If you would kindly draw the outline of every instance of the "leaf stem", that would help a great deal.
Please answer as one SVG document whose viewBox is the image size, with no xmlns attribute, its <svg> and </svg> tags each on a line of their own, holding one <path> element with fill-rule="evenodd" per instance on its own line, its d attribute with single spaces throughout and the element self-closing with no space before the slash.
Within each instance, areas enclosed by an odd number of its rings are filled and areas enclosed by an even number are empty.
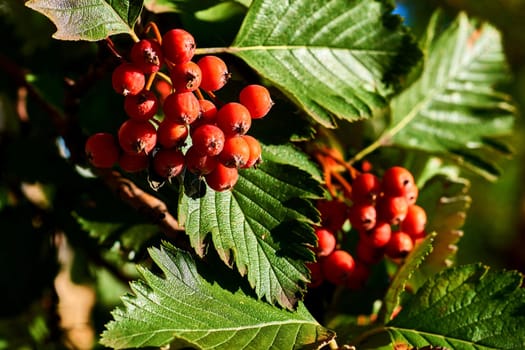
<svg viewBox="0 0 525 350">
<path fill-rule="evenodd" d="M 236 51 L 238 51 L 231 47 L 215 47 L 213 48 L 199 48 L 195 49 L 195 55 L 218 54 L 219 53 L 232 53 Z"/>
</svg>

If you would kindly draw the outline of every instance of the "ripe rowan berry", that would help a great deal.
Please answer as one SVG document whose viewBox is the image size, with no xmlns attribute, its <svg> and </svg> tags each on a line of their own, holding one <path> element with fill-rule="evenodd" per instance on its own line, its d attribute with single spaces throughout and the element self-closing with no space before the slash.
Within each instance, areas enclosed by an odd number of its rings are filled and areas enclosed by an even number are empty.
<svg viewBox="0 0 525 350">
<path fill-rule="evenodd" d="M 405 219 L 408 209 L 408 202 L 404 196 L 397 196 L 393 197 L 389 196 L 382 196 L 377 203 L 377 214 L 379 219 L 387 222 L 393 225 L 398 225 L 401 221 Z"/>
<path fill-rule="evenodd" d="M 119 149 L 115 138 L 111 133 L 101 132 L 100 133 L 96 133 L 88 137 L 85 144 L 85 152 L 88 160 L 95 168 L 111 168 L 117 161 L 119 157 Z"/>
<path fill-rule="evenodd" d="M 427 215 L 425 210 L 421 207 L 417 205 L 413 204 L 408 207 L 407 214 L 404 220 L 400 224 L 400 230 L 407 233 L 411 236 L 413 240 L 423 237 L 425 233 L 425 228 L 427 221 Z"/>
<path fill-rule="evenodd" d="M 407 256 L 412 250 L 414 246 L 412 239 L 407 233 L 400 231 L 393 232 L 390 240 L 385 248 L 385 254 L 389 257 L 393 259 L 403 258 Z"/>
<path fill-rule="evenodd" d="M 189 133 L 188 131 L 188 127 L 186 124 L 174 122 L 168 119 L 164 119 L 159 125 L 157 129 L 157 143 L 165 148 L 169 148 L 178 147 L 182 146 L 186 140 Z"/>
<path fill-rule="evenodd" d="M 414 178 L 410 171 L 403 167 L 398 166 L 394 166 L 386 170 L 383 175 L 382 182 L 382 190 L 384 191 L 385 195 L 394 197 L 397 196 L 405 196 L 407 190 L 415 186 Z"/>
<path fill-rule="evenodd" d="M 391 237 L 391 227 L 389 223 L 385 222 L 377 222 L 375 226 L 371 229 L 367 231 L 360 231 L 360 239 L 364 240 L 370 245 L 376 248 L 381 248 L 385 246 L 389 241 Z"/>
<path fill-rule="evenodd" d="M 216 120 L 217 126 L 222 129 L 226 136 L 242 135 L 246 133 L 251 126 L 252 119 L 248 110 L 245 106 L 239 103 L 235 102 L 229 102 L 224 105 L 217 111 Z"/>
<path fill-rule="evenodd" d="M 214 125 L 209 124 L 205 124 L 200 126 L 193 132 L 192 137 L 192 144 L 193 146 L 199 154 L 211 156 L 215 156 L 219 155 L 222 151 L 224 147 L 225 141 L 225 136 L 222 130 L 218 127 Z"/>
<path fill-rule="evenodd" d="M 223 149 L 219 155 L 219 159 L 221 163 L 228 167 L 240 168 L 244 166 L 248 161 L 250 157 L 250 148 L 247 142 L 243 139 L 241 135 L 237 135 L 230 137 L 226 138 Z"/>
<path fill-rule="evenodd" d="M 158 109 L 158 99 L 154 93 L 148 90 L 144 90 L 139 93 L 135 95 L 129 95 L 125 96 L 124 101 L 124 109 L 126 113 L 130 118 L 145 121 L 150 119 L 157 113 Z"/>
<path fill-rule="evenodd" d="M 219 161 L 217 156 L 207 156 L 209 155 L 199 153 L 195 147 L 191 146 L 187 151 L 185 155 L 185 161 L 187 169 L 192 173 L 198 176 L 202 176 L 208 174 L 215 169 Z"/>
<path fill-rule="evenodd" d="M 329 255 L 319 260 L 321 264 L 321 270 L 323 275 L 326 280 L 336 285 L 344 285 L 348 280 L 353 272 L 355 268 L 355 262 L 352 256 L 349 252 L 340 249 L 336 249 Z"/>
<path fill-rule="evenodd" d="M 174 64 L 178 64 L 190 61 L 193 58 L 196 47 L 195 39 L 190 33 L 182 29 L 177 28 L 167 31 L 162 38 L 162 49 L 165 58 Z"/>
<path fill-rule="evenodd" d="M 219 192 L 229 190 L 234 187 L 238 180 L 238 168 L 230 168 L 223 165 L 219 162 L 214 170 L 209 173 L 210 174 L 205 175 L 205 179 L 209 187 L 215 191 Z"/>
<path fill-rule="evenodd" d="M 262 149 L 260 144 L 258 140 L 254 137 L 246 134 L 241 136 L 247 143 L 249 147 L 250 151 L 250 155 L 248 160 L 244 166 L 241 168 L 248 168 L 255 167 L 261 163 L 262 161 Z"/>
<path fill-rule="evenodd" d="M 221 89 L 227 82 L 231 76 L 225 63 L 222 59 L 216 56 L 212 55 L 204 56 L 197 61 L 197 65 L 200 67 L 202 74 L 201 88 L 206 91 L 215 91 Z"/>
<path fill-rule="evenodd" d="M 379 195 L 381 191 L 381 182 L 379 178 L 375 175 L 371 173 L 361 173 L 356 177 L 352 183 L 352 189 L 351 198 L 353 203 L 373 203 Z"/>
<path fill-rule="evenodd" d="M 366 264 L 360 261 L 356 261 L 354 270 L 349 276 L 347 281 L 345 283 L 345 287 L 354 290 L 359 290 L 365 287 L 365 285 L 369 278 L 370 274 L 370 267 Z"/>
<path fill-rule="evenodd" d="M 376 219 L 377 215 L 375 206 L 370 204 L 362 203 L 358 203 L 353 205 L 349 208 L 349 213 L 348 217 L 353 228 L 359 231 L 366 231 L 372 229 L 376 223 Z"/>
<path fill-rule="evenodd" d="M 215 122 L 215 118 L 217 113 L 217 107 L 212 101 L 204 99 L 199 99 L 200 109 L 200 119 L 201 119 L 206 122 L 211 124 Z"/>
<path fill-rule="evenodd" d="M 149 165 L 149 156 L 145 154 L 132 154 L 123 152 L 118 159 L 118 163 L 121 169 L 129 173 L 133 173 L 142 171 L 147 169 Z"/>
<path fill-rule="evenodd" d="M 175 93 L 175 92 L 167 96 L 163 105 L 163 109 L 165 117 L 173 122 L 179 123 L 190 124 L 194 122 L 199 117 L 200 111 L 200 105 L 198 100 L 192 92 Z"/>
<path fill-rule="evenodd" d="M 171 84 L 164 80 L 156 79 L 153 86 L 159 97 L 159 101 L 162 106 L 164 102 L 168 95 L 172 93 L 173 89 Z"/>
<path fill-rule="evenodd" d="M 131 62 L 145 74 L 150 74 L 158 71 L 162 65 L 163 59 L 162 50 L 160 45 L 157 40 L 153 39 L 141 39 L 132 46 L 130 53 L 130 58 Z"/>
<path fill-rule="evenodd" d="M 249 110 L 250 114 L 253 119 L 257 119 L 262 118 L 267 115 L 274 103 L 267 88 L 261 85 L 255 84 L 245 86 L 240 92 L 239 97 L 239 102 L 245 106 Z"/>
<path fill-rule="evenodd" d="M 373 246 L 366 240 L 360 239 L 357 244 L 355 250 L 356 257 L 358 261 L 362 262 L 368 265 L 373 265 L 379 263 L 383 259 L 384 253 L 384 248 L 378 248 Z"/>
<path fill-rule="evenodd" d="M 142 91 L 145 85 L 145 77 L 143 72 L 133 64 L 129 62 L 124 62 L 115 68 L 112 74 L 112 84 L 113 88 L 117 93 L 125 96 L 130 95 L 135 95 Z"/>
<path fill-rule="evenodd" d="M 156 174 L 168 180 L 180 174 L 184 167 L 185 161 L 183 153 L 179 149 L 175 148 L 163 148 L 158 151 L 155 154 L 152 161 L 153 163 L 153 168 Z"/>
<path fill-rule="evenodd" d="M 327 229 L 322 227 L 315 228 L 315 233 L 317 237 L 317 245 L 314 250 L 314 251 L 318 257 L 327 256 L 332 253 L 335 249 L 337 243 L 337 239 L 333 233 Z"/>
<path fill-rule="evenodd" d="M 127 119 L 120 127 L 118 131 L 118 140 L 121 147 L 125 152 L 135 154 L 141 154 L 139 153 L 149 154 L 156 145 L 157 135 L 155 127 L 148 121 L 140 121 L 132 119 Z"/>
<path fill-rule="evenodd" d="M 306 263 L 306 267 L 309 269 L 310 273 L 310 282 L 308 283 L 308 287 L 311 288 L 316 288 L 320 286 L 324 281 L 324 278 L 321 269 L 321 264 L 318 262 L 308 262 L 310 263 Z"/>
<path fill-rule="evenodd" d="M 200 86 L 202 77 L 201 69 L 199 67 L 196 63 L 192 61 L 182 63 L 178 64 L 170 70 L 170 76 L 172 83 L 173 87 L 177 93 L 188 92 L 195 91 Z"/>
<path fill-rule="evenodd" d="M 316 202 L 316 207 L 320 213 L 322 226 L 328 228 L 333 232 L 337 231 L 341 229 L 348 216 L 348 206 L 343 202 L 339 200 L 334 199 L 330 200 L 325 199 L 321 199 Z"/>
</svg>

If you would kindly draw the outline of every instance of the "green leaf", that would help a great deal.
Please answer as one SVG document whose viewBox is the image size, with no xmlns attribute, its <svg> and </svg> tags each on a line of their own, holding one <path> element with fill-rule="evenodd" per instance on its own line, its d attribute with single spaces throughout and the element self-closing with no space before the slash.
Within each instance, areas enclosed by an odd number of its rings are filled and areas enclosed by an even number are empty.
<svg viewBox="0 0 525 350">
<path fill-rule="evenodd" d="M 150 256 L 163 273 L 163 278 L 144 268 L 139 268 L 144 281 L 132 282 L 131 287 L 134 294 L 123 298 L 125 309 L 118 309 L 113 312 L 114 320 L 107 325 L 100 341 L 103 345 L 118 349 L 135 347 L 171 345 L 170 348 L 189 346 L 200 349 L 317 349 L 331 340 L 334 334 L 317 323 L 301 303 L 294 313 L 251 298 L 239 290 L 233 292 L 207 280 L 201 276 L 193 259 L 186 253 L 166 243 L 161 249 L 149 248 Z"/>
<path fill-rule="evenodd" d="M 250 5 L 250 0 L 202 0 L 198 1 L 188 0 L 144 0 L 144 6 L 150 11 L 156 13 L 172 12 L 189 13 L 194 13 L 199 11 L 212 10 L 216 7 L 225 6 L 222 10 L 227 9 L 230 7 L 240 6 L 247 7 Z"/>
<path fill-rule="evenodd" d="M 405 74 L 419 58 L 419 51 L 402 26 L 399 18 L 390 14 L 392 9 L 390 1 L 358 0 L 305 0 L 283 1 L 263 0 L 254 1 L 232 46 L 228 51 L 244 60 L 261 75 L 283 91 L 289 98 L 308 113 L 316 122 L 328 127 L 335 127 L 335 117 L 352 121 L 372 116 L 375 110 L 386 107 L 386 96 L 392 92 L 391 83 L 396 83 L 401 75 Z"/>
<path fill-rule="evenodd" d="M 388 140 L 394 145 L 423 150 L 428 152 L 446 155 L 461 165 L 474 171 L 489 179 L 494 179 L 499 173 L 495 161 L 503 155 L 508 155 L 508 147 L 500 147 L 505 142 L 494 142 L 493 138 L 511 133 L 516 111 L 510 96 L 497 89 L 497 85 L 506 81 L 509 77 L 500 34 L 497 29 L 486 23 L 479 26 L 461 13 L 455 22 L 430 45 L 426 62 L 420 78 L 406 90 L 392 101 L 392 124 L 381 139 Z"/>
<path fill-rule="evenodd" d="M 312 224 L 318 221 L 318 212 L 309 199 L 321 197 L 322 190 L 318 182 L 307 173 L 295 167 L 266 160 L 256 169 L 241 170 L 239 179 L 233 191 L 216 192 L 208 188 L 204 196 L 200 198 L 183 197 L 179 209 L 179 223 L 184 226 L 198 255 L 202 256 L 206 254 L 207 238 L 211 234 L 211 242 L 222 260 L 229 265 L 235 265 L 242 275 L 247 275 L 248 280 L 258 296 L 279 304 L 287 308 L 293 308 L 302 293 L 309 278 L 309 273 L 303 262 L 314 258 L 307 245 L 316 244 Z M 267 160 L 267 154 L 263 152 L 263 158 Z"/>
<path fill-rule="evenodd" d="M 126 33 L 134 36 L 133 27 L 142 9 L 143 0 L 86 0 L 81 2 L 74 0 L 30 0 L 26 2 L 26 6 L 41 13 L 50 19 L 58 29 L 53 35 L 54 39 L 67 40 L 76 40 L 97 41 L 102 40 L 112 35 Z"/>
</svg>

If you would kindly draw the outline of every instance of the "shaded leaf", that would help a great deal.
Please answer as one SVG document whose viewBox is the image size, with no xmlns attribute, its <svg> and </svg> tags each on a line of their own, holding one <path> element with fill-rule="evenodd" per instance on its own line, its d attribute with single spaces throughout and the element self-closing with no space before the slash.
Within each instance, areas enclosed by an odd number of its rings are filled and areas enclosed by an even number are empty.
<svg viewBox="0 0 525 350">
<path fill-rule="evenodd" d="M 134 294 L 124 298 L 125 309 L 118 309 L 113 312 L 114 320 L 107 325 L 101 341 L 103 345 L 118 349 L 131 347 L 162 346 L 172 343 L 170 347 L 177 349 L 187 345 L 200 349 L 295 349 L 299 348 L 312 349 L 320 348 L 334 337 L 334 333 L 320 326 L 301 303 L 295 312 L 286 311 L 249 297 L 240 290 L 232 292 L 202 278 L 193 259 L 186 253 L 166 243 L 162 248 L 150 248 L 150 256 L 163 273 L 161 278 L 145 268 L 140 268 L 140 272 L 144 280 L 133 282 L 131 286 Z"/>
</svg>

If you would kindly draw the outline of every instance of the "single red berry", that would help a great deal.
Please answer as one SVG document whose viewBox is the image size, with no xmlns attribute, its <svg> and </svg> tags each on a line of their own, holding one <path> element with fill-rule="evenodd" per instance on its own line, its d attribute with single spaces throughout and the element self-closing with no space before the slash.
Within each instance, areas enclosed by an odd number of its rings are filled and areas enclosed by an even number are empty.
<svg viewBox="0 0 525 350">
<path fill-rule="evenodd" d="M 397 225 L 401 223 L 401 221 L 405 219 L 408 209 L 408 202 L 404 196 L 398 196 L 394 197 L 388 196 L 383 196 L 378 200 L 377 204 L 377 208 L 378 218 L 383 221 L 385 221 L 393 225 Z"/>
<path fill-rule="evenodd" d="M 195 147 L 191 146 L 187 151 L 185 155 L 185 161 L 187 169 L 192 173 L 198 176 L 206 175 L 213 171 L 216 167 L 219 161 L 217 156 L 209 156 L 205 154 L 204 155 L 198 152 Z"/>
<path fill-rule="evenodd" d="M 119 157 L 119 148 L 114 136 L 110 133 L 100 132 L 101 133 L 96 133 L 88 137 L 85 146 L 85 152 L 88 160 L 95 168 L 111 168 L 117 161 Z"/>
<path fill-rule="evenodd" d="M 192 61 L 182 63 L 178 64 L 170 70 L 170 76 L 172 83 L 173 87 L 177 93 L 187 92 L 191 92 L 197 90 L 201 83 L 202 75 L 201 71 L 199 67 L 196 63 Z"/>
<path fill-rule="evenodd" d="M 174 122 L 179 123 L 190 124 L 194 122 L 199 117 L 200 111 L 200 105 L 198 100 L 192 92 L 184 92 L 182 93 L 173 93 L 167 96 L 164 102 L 163 109 L 165 117 Z"/>
<path fill-rule="evenodd" d="M 406 189 L 405 194 L 406 195 L 404 195 L 407 200 L 408 204 L 411 205 L 416 203 L 418 197 L 419 191 L 418 187 L 415 185 Z"/>
<path fill-rule="evenodd" d="M 352 205 L 349 209 L 348 213 L 349 213 L 348 217 L 353 228 L 359 231 L 366 231 L 371 229 L 375 226 L 376 222 L 376 217 L 377 215 L 375 206 L 370 204 L 362 203 L 358 203 Z"/>
<path fill-rule="evenodd" d="M 222 106 L 218 111 L 216 117 L 216 122 L 218 127 L 221 128 L 226 136 L 242 135 L 246 133 L 251 126 L 252 119 L 249 111 L 245 106 L 239 103 L 235 102 L 229 102 Z"/>
<path fill-rule="evenodd" d="M 129 95 L 125 96 L 124 101 L 124 109 L 126 113 L 130 118 L 145 121 L 150 119 L 157 113 L 159 104 L 158 99 L 154 93 L 148 90 L 144 90 L 139 93 L 135 95 Z"/>
<path fill-rule="evenodd" d="M 225 63 L 222 59 L 216 56 L 212 55 L 208 55 L 201 58 L 197 61 L 198 66 L 200 67 L 202 74 L 201 88 L 206 91 L 215 91 L 221 89 L 227 82 L 231 76 Z"/>
<path fill-rule="evenodd" d="M 413 187 L 416 186 L 413 176 L 408 169 L 399 166 L 395 166 L 386 170 L 383 175 L 382 182 L 382 189 L 385 195 L 393 197 L 400 196 L 405 196 L 406 192 Z"/>
<path fill-rule="evenodd" d="M 316 202 L 316 207 L 320 213 L 322 226 L 328 228 L 334 232 L 340 230 L 347 219 L 348 215 L 348 206 L 343 202 L 339 200 L 334 199 L 330 200 L 325 199 L 321 199 Z"/>
<path fill-rule="evenodd" d="M 250 151 L 250 155 L 249 158 L 247 162 L 242 168 L 246 168 L 257 167 L 262 161 L 262 149 L 260 144 L 258 140 L 254 137 L 246 134 L 241 136 L 247 143 L 249 147 Z"/>
<path fill-rule="evenodd" d="M 365 264 L 369 265 L 373 265 L 379 263 L 383 259 L 384 253 L 384 248 L 378 248 L 373 246 L 366 240 L 360 239 L 356 245 L 355 252 L 357 260 Z"/>
<path fill-rule="evenodd" d="M 306 267 L 309 269 L 310 273 L 310 282 L 308 283 L 308 287 L 311 288 L 316 288 L 320 286 L 324 281 L 324 277 L 321 270 L 321 264 L 318 262 L 308 262 L 310 263 L 306 263 Z"/>
<path fill-rule="evenodd" d="M 150 74 L 158 71 L 162 65 L 163 59 L 162 50 L 160 45 L 157 40 L 153 39 L 141 39 L 132 46 L 130 54 L 130 58 L 131 62 L 145 74 Z"/>
<path fill-rule="evenodd" d="M 206 124 L 215 124 L 215 120 L 217 112 L 217 109 L 214 103 L 208 100 L 204 99 L 199 99 L 200 109 L 200 114 L 197 120 L 192 123 L 192 127 L 190 130 L 191 135 L 195 129 L 199 126 Z"/>
<path fill-rule="evenodd" d="M 355 262 L 351 254 L 344 250 L 336 249 L 329 255 L 320 259 L 322 273 L 326 280 L 336 285 L 344 285 L 348 280 L 353 272 L 355 268 Z"/>
<path fill-rule="evenodd" d="M 133 173 L 142 171 L 147 169 L 149 165 L 149 156 L 145 154 L 132 154 L 123 152 L 118 159 L 118 163 L 121 169 L 129 173 Z"/>
<path fill-rule="evenodd" d="M 224 147 L 225 141 L 225 137 L 223 131 L 218 127 L 214 125 L 209 124 L 205 124 L 200 126 L 193 132 L 192 137 L 192 142 L 193 146 L 199 154 L 211 156 L 215 156 L 219 155 L 222 151 Z"/>
<path fill-rule="evenodd" d="M 408 207 L 407 214 L 404 220 L 400 223 L 400 227 L 401 231 L 405 232 L 411 236 L 413 240 L 423 237 L 425 233 L 425 228 L 427 221 L 427 215 L 425 210 L 420 206 L 413 204 Z"/>
<path fill-rule="evenodd" d="M 141 92 L 145 85 L 145 76 L 143 72 L 133 64 L 129 62 L 124 62 L 115 68 L 112 74 L 112 84 L 113 88 L 117 93 L 125 96 L 130 95 L 135 95 Z"/>
<path fill-rule="evenodd" d="M 239 95 L 239 99 L 240 103 L 244 105 L 249 111 L 252 118 L 257 119 L 262 118 L 267 115 L 274 103 L 267 88 L 261 85 L 256 84 L 252 84 L 247 86 L 242 89 Z"/>
<path fill-rule="evenodd" d="M 373 174 L 369 173 L 361 173 L 356 177 L 352 183 L 352 189 L 351 198 L 354 203 L 374 203 L 376 199 L 379 195 L 381 191 L 381 182 L 379 178 Z"/>
<path fill-rule="evenodd" d="M 182 146 L 185 142 L 189 133 L 188 131 L 188 127 L 186 124 L 174 122 L 168 119 L 164 119 L 159 125 L 157 131 L 157 143 L 166 148 L 171 148 L 178 147 Z"/>
<path fill-rule="evenodd" d="M 335 249 L 337 243 L 337 239 L 333 233 L 327 229 L 322 227 L 315 228 L 315 233 L 317 237 L 317 245 L 314 250 L 318 257 L 327 256 L 331 254 Z"/>
<path fill-rule="evenodd" d="M 166 179 L 170 179 L 180 174 L 184 167 L 185 162 L 183 153 L 179 149 L 175 148 L 164 148 L 156 152 L 153 158 L 153 168 L 156 174 Z"/>
<path fill-rule="evenodd" d="M 230 168 L 223 165 L 219 162 L 214 170 L 205 176 L 205 179 L 209 187 L 215 191 L 219 192 L 228 190 L 232 189 L 238 180 L 238 172 L 237 168 Z"/>
<path fill-rule="evenodd" d="M 381 248 L 385 246 L 389 241 L 391 237 L 391 227 L 389 223 L 385 222 L 377 222 L 375 226 L 371 229 L 367 231 L 360 231 L 360 239 L 364 240 L 370 245 L 376 248 Z"/>
<path fill-rule="evenodd" d="M 250 157 L 250 148 L 247 142 L 243 139 L 241 135 L 226 138 L 223 149 L 219 155 L 219 159 L 221 163 L 228 167 L 240 168 L 244 166 L 248 161 Z"/>
<path fill-rule="evenodd" d="M 139 154 L 141 153 L 148 154 L 152 151 L 156 144 L 157 136 L 155 127 L 149 121 L 139 121 L 132 119 L 127 119 L 120 127 L 118 133 L 118 140 L 121 147 L 126 153 Z"/>
<path fill-rule="evenodd" d="M 167 97 L 169 95 L 172 93 L 173 89 L 171 84 L 164 80 L 158 79 L 156 79 L 154 83 L 154 88 L 157 93 L 159 97 L 160 104 L 163 105 L 164 101 Z"/>
<path fill-rule="evenodd" d="M 360 261 L 356 261 L 355 267 L 345 284 L 345 288 L 346 287 L 353 290 L 360 290 L 364 288 L 369 278 L 370 274 L 370 267 L 366 264 Z"/>
<path fill-rule="evenodd" d="M 166 59 L 175 64 L 178 64 L 190 61 L 193 58 L 196 47 L 196 44 L 193 36 L 188 32 L 182 29 L 176 28 L 168 31 L 163 35 L 162 40 L 162 48 L 164 56 Z"/>
<path fill-rule="evenodd" d="M 412 250 L 414 246 L 412 239 L 407 233 L 400 231 L 392 232 L 392 236 L 389 242 L 386 246 L 385 250 L 385 254 L 389 257 L 393 259 L 397 259 L 406 257 Z"/>
</svg>

